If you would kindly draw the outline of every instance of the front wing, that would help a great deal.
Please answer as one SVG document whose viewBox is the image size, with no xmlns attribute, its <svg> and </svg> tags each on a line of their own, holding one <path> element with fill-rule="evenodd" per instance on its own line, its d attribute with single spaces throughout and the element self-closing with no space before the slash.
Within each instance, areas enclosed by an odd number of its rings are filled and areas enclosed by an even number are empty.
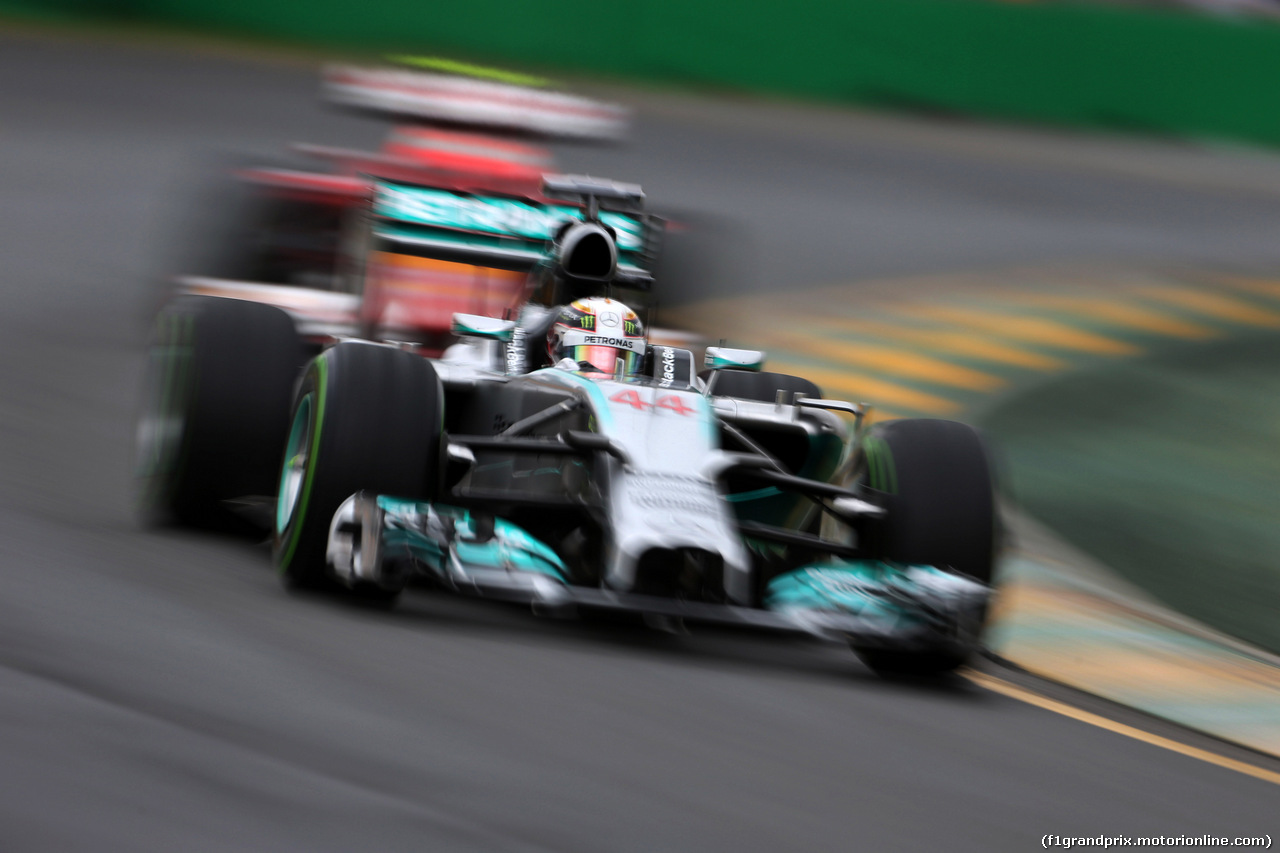
<svg viewBox="0 0 1280 853">
<path fill-rule="evenodd" d="M 357 492 L 342 504 L 331 525 L 328 560 L 338 578 L 349 585 L 372 584 L 391 589 L 402 587 L 412 575 L 423 575 L 460 594 L 531 605 L 537 612 L 568 616 L 580 609 L 616 611 L 703 623 L 808 635 L 825 640 L 847 642 L 857 648 L 927 653 L 966 653 L 974 649 L 991 590 L 984 584 L 936 567 L 900 565 L 871 560 L 830 559 L 780 574 L 768 583 L 759 608 L 645 595 L 568 583 L 566 569 L 555 551 L 512 523 L 476 515 L 462 508 Z"/>
</svg>

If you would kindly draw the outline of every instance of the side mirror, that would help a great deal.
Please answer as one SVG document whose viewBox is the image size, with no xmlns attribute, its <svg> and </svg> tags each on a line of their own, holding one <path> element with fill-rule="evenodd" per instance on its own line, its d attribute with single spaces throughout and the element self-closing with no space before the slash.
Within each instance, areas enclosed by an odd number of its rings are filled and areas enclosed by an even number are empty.
<svg viewBox="0 0 1280 853">
<path fill-rule="evenodd" d="M 765 353 L 761 351 L 718 347 L 706 347 L 704 362 L 704 366 L 712 370 L 716 370 L 728 368 L 758 372 L 762 370 L 766 358 Z"/>
<path fill-rule="evenodd" d="M 483 315 L 477 315 L 461 313 L 454 313 L 452 317 L 451 326 L 452 333 L 459 336 L 480 338 L 504 342 L 510 342 L 516 325 L 515 321 L 499 319 Z"/>
</svg>

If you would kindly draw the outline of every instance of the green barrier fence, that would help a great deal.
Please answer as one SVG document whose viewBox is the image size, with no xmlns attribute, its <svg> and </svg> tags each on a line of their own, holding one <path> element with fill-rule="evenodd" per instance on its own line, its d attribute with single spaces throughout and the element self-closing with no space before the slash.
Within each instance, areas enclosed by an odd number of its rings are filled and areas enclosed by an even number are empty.
<svg viewBox="0 0 1280 853">
<path fill-rule="evenodd" d="M 950 111 L 1028 120 L 1280 143 L 1280 26 L 1271 23 L 1214 19 L 1193 14 L 1067 3 L 1020 4 L 972 0 L 648 0 L 627 4 L 580 0 L 361 0 L 313 0 L 305 5 L 285 0 L 0 0 L 0 9 L 107 15 L 360 49 L 455 51 L 474 56 L 659 80 L 723 86 L 795 96 Z"/>
</svg>

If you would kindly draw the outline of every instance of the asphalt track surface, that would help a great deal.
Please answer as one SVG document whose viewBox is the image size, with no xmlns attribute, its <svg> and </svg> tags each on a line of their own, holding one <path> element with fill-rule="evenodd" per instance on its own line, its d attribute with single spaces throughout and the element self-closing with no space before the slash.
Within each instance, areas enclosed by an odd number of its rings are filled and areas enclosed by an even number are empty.
<svg viewBox="0 0 1280 853">
<path fill-rule="evenodd" d="M 0 730 L 0 849 L 7 851 L 694 850 L 1027 850 L 1045 835 L 1277 835 L 1277 785 L 1085 725 L 955 679 L 926 684 L 878 680 L 841 648 L 716 632 L 676 635 L 539 620 L 525 613 L 423 593 L 384 614 L 284 592 L 261 546 L 242 540 L 141 529 L 129 505 L 132 426 L 150 281 L 199 162 L 212 151 L 272 152 L 290 139 L 374 145 L 380 126 L 324 112 L 314 103 L 314 70 L 180 50 L 8 34 L 0 37 Z M 1275 260 L 1280 211 L 1269 158 L 1195 153 L 1170 146 L 1027 137 L 936 122 L 869 119 L 804 109 L 644 96 L 634 147 L 564 153 L 566 164 L 642 183 L 725 243 L 740 227 L 745 266 L 715 268 L 700 284 L 709 293 L 1003 263 L 1124 257 L 1267 264 Z"/>
</svg>

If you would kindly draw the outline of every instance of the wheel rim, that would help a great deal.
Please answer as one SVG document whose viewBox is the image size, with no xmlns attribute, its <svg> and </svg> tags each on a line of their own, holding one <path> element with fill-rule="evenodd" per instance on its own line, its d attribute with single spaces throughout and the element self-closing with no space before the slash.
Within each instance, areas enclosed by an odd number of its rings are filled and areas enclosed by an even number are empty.
<svg viewBox="0 0 1280 853">
<path fill-rule="evenodd" d="M 307 394 L 298 405 L 287 442 L 277 501 L 276 528 L 278 533 L 282 533 L 287 529 L 297 510 L 303 491 L 311 448 L 312 394 Z"/>
</svg>

